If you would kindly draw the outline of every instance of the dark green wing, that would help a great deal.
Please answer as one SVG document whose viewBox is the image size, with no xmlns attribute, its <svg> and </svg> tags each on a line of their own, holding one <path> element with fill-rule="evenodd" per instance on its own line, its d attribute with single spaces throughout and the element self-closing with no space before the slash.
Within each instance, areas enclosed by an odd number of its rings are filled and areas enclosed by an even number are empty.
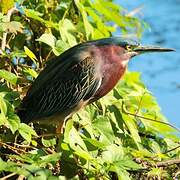
<svg viewBox="0 0 180 180">
<path fill-rule="evenodd" d="M 95 77 L 95 60 L 91 57 L 87 57 L 82 60 L 75 60 L 79 57 L 73 57 L 73 59 L 68 61 L 65 60 L 61 62 L 57 63 L 57 62 L 51 64 L 43 70 L 35 81 L 28 93 L 23 102 L 22 107 L 25 110 L 23 118 L 25 122 L 29 122 L 33 120 L 51 116 L 51 115 L 67 111 L 76 107 L 81 100 L 87 100 L 92 97 L 99 87 L 102 79 Z"/>
</svg>

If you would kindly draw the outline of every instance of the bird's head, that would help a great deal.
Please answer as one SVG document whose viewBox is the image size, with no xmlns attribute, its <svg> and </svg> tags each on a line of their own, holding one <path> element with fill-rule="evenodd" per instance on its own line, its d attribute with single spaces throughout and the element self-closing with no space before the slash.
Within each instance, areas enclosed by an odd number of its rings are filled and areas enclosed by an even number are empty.
<svg viewBox="0 0 180 180">
<path fill-rule="evenodd" d="M 142 54 L 148 53 L 159 52 L 165 52 L 174 51 L 174 49 L 168 48 L 164 48 L 156 46 L 143 46 L 139 43 L 133 40 L 129 39 L 127 39 L 119 37 L 110 37 L 112 38 L 107 38 L 101 39 L 97 41 L 94 41 L 96 46 L 105 47 L 103 46 L 111 47 L 113 57 L 114 56 L 119 57 L 118 59 L 122 61 L 122 63 L 127 64 L 129 60 L 130 59 L 135 56 Z"/>
</svg>

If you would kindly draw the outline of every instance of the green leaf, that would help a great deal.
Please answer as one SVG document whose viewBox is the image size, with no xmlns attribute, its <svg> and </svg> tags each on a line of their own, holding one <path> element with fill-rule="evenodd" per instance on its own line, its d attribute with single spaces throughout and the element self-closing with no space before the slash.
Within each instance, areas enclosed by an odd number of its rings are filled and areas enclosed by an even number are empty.
<svg viewBox="0 0 180 180">
<path fill-rule="evenodd" d="M 54 36 L 50 33 L 46 33 L 42 35 L 41 36 L 39 39 L 36 40 L 42 42 L 48 45 L 52 48 L 53 53 L 57 56 L 59 55 L 70 47 L 66 42 L 61 40 L 57 40 L 55 36 Z"/>
<path fill-rule="evenodd" d="M 14 85 L 17 83 L 18 77 L 14 74 L 5 70 L 0 70 L 0 78 L 4 78 L 5 80 Z"/>
<path fill-rule="evenodd" d="M 77 150 L 77 148 L 83 149 L 83 150 L 87 151 L 87 148 L 83 140 L 80 136 L 80 135 L 74 127 L 72 127 L 69 133 L 69 140 L 70 140 L 69 144 L 72 149 Z"/>
<path fill-rule="evenodd" d="M 31 141 L 32 135 L 37 136 L 36 132 L 29 126 L 23 123 L 20 124 L 18 129 L 20 134 L 26 141 L 30 143 Z"/>
<path fill-rule="evenodd" d="M 42 18 L 43 14 L 44 13 L 41 13 L 33 9 L 31 9 L 23 8 L 24 11 L 27 17 L 31 18 L 40 22 L 44 24 L 49 28 L 51 27 L 56 29 L 57 31 L 58 29 L 58 24 L 53 22 L 54 21 L 49 21 Z"/>
<path fill-rule="evenodd" d="M 139 149 L 140 147 L 141 139 L 138 132 L 137 126 L 132 117 L 125 114 L 121 114 L 123 115 L 123 119 L 129 130 L 133 139 L 134 139 L 134 141 Z"/>
<path fill-rule="evenodd" d="M 11 95 L 14 95 L 14 93 L 7 93 L 1 92 L 0 95 L 0 113 L 1 111 L 0 116 L 1 116 L 0 119 L 0 125 L 3 125 L 10 129 L 12 131 L 13 135 L 18 128 L 20 123 L 20 121 L 19 117 L 15 114 L 14 115 L 14 110 L 12 104 L 9 103 L 7 99 L 8 97 L 9 99 Z"/>
<path fill-rule="evenodd" d="M 93 27 L 89 22 L 87 13 L 86 12 L 83 5 L 78 1 L 76 1 L 76 4 L 81 13 L 83 19 L 83 23 L 86 35 L 86 39 L 89 40 L 92 35 L 93 38 L 93 31 L 94 33 Z"/>
<path fill-rule="evenodd" d="M 11 52 L 11 54 L 10 54 L 12 58 L 20 58 L 23 57 L 21 58 L 27 57 L 27 56 L 23 50 L 13 50 L 15 51 Z"/>
<path fill-rule="evenodd" d="M 22 24 L 20 22 L 14 21 L 9 21 L 11 22 L 7 22 L 1 23 L 2 28 L 3 26 L 3 30 L 4 32 L 8 32 L 12 33 L 17 34 L 17 32 L 23 33 L 21 32 L 23 32 L 23 28 L 24 28 Z"/>
<path fill-rule="evenodd" d="M 66 143 L 61 143 L 61 148 L 65 151 L 70 151 L 70 148 L 68 144 Z"/>
<path fill-rule="evenodd" d="M 85 143 L 86 141 L 90 143 L 92 145 L 100 149 L 104 149 L 102 148 L 106 147 L 106 144 L 103 143 L 98 141 L 99 140 L 88 138 L 85 137 L 84 139 Z"/>
<path fill-rule="evenodd" d="M 9 1 L 5 0 L 1 0 L 1 4 L 0 5 L 2 9 L 2 13 L 5 14 L 7 14 L 8 10 L 11 9 L 14 5 L 14 0 L 7 0 Z"/>
<path fill-rule="evenodd" d="M 28 176 L 29 174 L 29 172 L 24 168 L 17 164 L 17 163 L 9 161 L 7 162 L 3 161 L 0 157 L 0 172 L 4 172 L 2 171 L 9 172 L 13 172 L 20 175 Z"/>
<path fill-rule="evenodd" d="M 102 152 L 102 158 L 105 162 L 112 163 L 118 162 L 122 160 L 124 155 L 124 152 L 121 146 L 118 146 L 114 144 L 111 145 L 106 147 L 106 150 Z"/>
<path fill-rule="evenodd" d="M 114 141 L 115 137 L 114 133 L 112 129 L 112 127 L 110 121 L 107 117 L 100 116 L 99 115 L 95 121 L 94 121 L 92 125 L 94 126 L 92 127 L 96 129 L 101 133 L 101 137 L 102 143 L 109 144 L 110 144 Z"/>
<path fill-rule="evenodd" d="M 89 153 L 85 144 L 79 133 L 77 131 L 73 126 L 73 121 L 71 120 L 69 120 L 66 125 L 64 137 L 64 141 L 69 144 L 70 148 L 74 150 L 74 154 L 75 154 L 87 160 L 93 159 L 92 158 L 92 157 Z M 67 148 L 66 146 L 65 148 Z"/>
<path fill-rule="evenodd" d="M 49 139 L 45 138 L 47 139 L 43 138 L 42 139 L 42 144 L 46 147 L 51 147 L 55 145 L 56 145 L 56 138 L 47 138 Z"/>
<path fill-rule="evenodd" d="M 7 105 L 4 99 L 4 93 L 0 93 L 0 106 L 1 114 L 5 117 L 7 114 Z"/>
<path fill-rule="evenodd" d="M 48 45 L 53 49 L 55 48 L 56 42 L 57 41 L 55 36 L 54 36 L 50 33 L 45 33 L 41 35 L 40 38 L 39 38 L 36 40 L 44 43 Z"/>
<path fill-rule="evenodd" d="M 67 19 L 64 19 L 60 21 L 59 24 L 59 29 L 61 37 L 63 41 L 68 43 L 71 46 L 73 46 L 77 44 L 76 38 L 75 37 L 73 33 L 74 32 L 76 31 L 75 27 L 71 21 Z"/>
<path fill-rule="evenodd" d="M 24 11 L 27 17 L 28 17 L 32 18 L 41 22 L 44 22 L 44 19 L 40 17 L 43 15 L 43 14 L 39 12 L 32 9 L 24 9 Z"/>
<path fill-rule="evenodd" d="M 71 47 L 68 45 L 68 44 L 61 40 L 57 40 L 55 45 L 56 46 L 52 48 L 54 49 L 52 49 L 54 54 L 57 56 L 58 56 L 69 48 Z"/>
<path fill-rule="evenodd" d="M 41 158 L 41 159 L 39 163 L 42 167 L 44 163 L 45 164 L 52 162 L 58 162 L 56 161 L 60 160 L 61 156 L 61 153 L 55 153 L 48 155 L 39 157 Z"/>
<path fill-rule="evenodd" d="M 103 23 L 101 19 L 94 10 L 89 7 L 84 7 L 85 9 L 91 17 L 92 17 L 96 24 L 97 28 L 95 29 L 94 30 L 94 38 L 97 39 L 101 38 L 108 37 L 110 36 L 110 32 L 116 31 L 115 30 L 115 28 L 111 28 Z"/>
<path fill-rule="evenodd" d="M 9 128 L 10 128 L 13 134 L 14 134 L 16 130 L 18 130 L 20 124 L 20 120 L 18 116 L 16 114 L 12 113 L 8 113 L 8 117 L 7 120 L 9 124 Z"/>
<path fill-rule="evenodd" d="M 37 64 L 37 61 L 36 63 L 37 59 L 35 55 L 28 47 L 24 46 L 24 50 L 26 55 L 36 64 Z"/>
<path fill-rule="evenodd" d="M 130 175 L 128 172 L 116 166 L 115 165 L 114 169 L 118 176 L 118 180 L 132 180 L 129 175 Z"/>
<path fill-rule="evenodd" d="M 65 141 L 68 145 L 70 141 L 70 140 L 69 136 L 70 137 L 69 135 L 71 130 L 73 126 L 73 120 L 71 119 L 67 121 L 64 134 L 64 143 Z"/>
<path fill-rule="evenodd" d="M 38 75 L 36 71 L 34 69 L 30 68 L 23 68 L 23 72 L 28 75 L 33 76 L 31 77 L 36 78 Z"/>
<path fill-rule="evenodd" d="M 148 177 L 153 177 L 151 178 L 156 177 L 160 179 L 170 179 L 167 177 L 169 177 L 168 173 L 164 170 L 159 168 L 152 168 L 148 173 Z"/>
<path fill-rule="evenodd" d="M 0 125 L 4 125 L 7 126 L 7 120 L 6 116 L 4 116 L 1 112 L 0 117 Z"/>
<path fill-rule="evenodd" d="M 112 21 L 118 25 L 123 28 L 125 28 L 125 25 L 122 19 L 120 14 L 118 13 L 120 12 L 111 11 L 111 13 L 109 13 L 109 8 L 105 7 L 103 1 L 101 0 L 96 0 L 95 3 L 92 4 L 92 7 L 105 16 L 106 19 L 107 17 L 107 20 Z"/>
<path fill-rule="evenodd" d="M 89 152 L 87 152 L 79 148 L 75 149 L 74 155 L 75 154 L 82 158 L 86 160 L 92 160 L 93 159 L 91 155 L 90 156 Z"/>
<path fill-rule="evenodd" d="M 122 159 L 120 160 L 116 162 L 115 161 L 115 166 L 120 167 L 123 169 L 130 170 L 137 170 L 143 168 L 141 166 L 130 159 Z"/>
</svg>

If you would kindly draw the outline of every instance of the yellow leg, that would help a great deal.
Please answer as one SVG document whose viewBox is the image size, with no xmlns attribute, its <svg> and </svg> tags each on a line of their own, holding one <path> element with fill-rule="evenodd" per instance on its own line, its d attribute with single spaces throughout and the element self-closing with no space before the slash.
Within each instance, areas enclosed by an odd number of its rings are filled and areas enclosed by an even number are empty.
<svg viewBox="0 0 180 180">
<path fill-rule="evenodd" d="M 56 148 L 57 152 L 58 152 L 62 151 L 61 146 L 62 141 L 63 139 L 63 135 L 65 123 L 65 120 L 61 120 L 63 121 L 59 121 L 59 123 L 56 128 L 56 133 L 58 136 L 57 140 L 58 140 Z"/>
<path fill-rule="evenodd" d="M 57 126 L 56 130 L 56 134 L 63 134 L 64 127 L 65 123 L 64 119 L 62 122 L 61 120 Z"/>
</svg>

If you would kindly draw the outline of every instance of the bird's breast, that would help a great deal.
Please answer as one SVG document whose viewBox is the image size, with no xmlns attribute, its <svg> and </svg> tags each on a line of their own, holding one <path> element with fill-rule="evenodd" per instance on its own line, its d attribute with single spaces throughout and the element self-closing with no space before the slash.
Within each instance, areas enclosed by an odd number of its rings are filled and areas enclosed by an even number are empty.
<svg viewBox="0 0 180 180">
<path fill-rule="evenodd" d="M 96 100 L 104 96 L 105 95 L 114 88 L 114 87 L 121 78 L 125 72 L 128 60 L 128 58 L 124 56 L 123 49 L 120 47 L 116 46 L 112 45 L 114 46 L 105 45 L 105 46 L 96 47 L 92 47 L 88 52 L 92 52 L 89 55 L 93 57 L 95 64 L 95 77 L 98 79 L 100 79 L 100 85 L 99 87 L 93 96 L 92 100 L 91 102 Z"/>
<path fill-rule="evenodd" d="M 112 90 L 121 78 L 125 72 L 126 68 L 126 66 L 124 66 L 117 61 L 113 62 L 109 62 L 105 61 L 107 62 L 102 63 L 100 68 L 101 76 L 102 79 L 101 84 L 99 88 L 95 94 L 95 99 L 98 99 L 102 97 Z"/>
</svg>

